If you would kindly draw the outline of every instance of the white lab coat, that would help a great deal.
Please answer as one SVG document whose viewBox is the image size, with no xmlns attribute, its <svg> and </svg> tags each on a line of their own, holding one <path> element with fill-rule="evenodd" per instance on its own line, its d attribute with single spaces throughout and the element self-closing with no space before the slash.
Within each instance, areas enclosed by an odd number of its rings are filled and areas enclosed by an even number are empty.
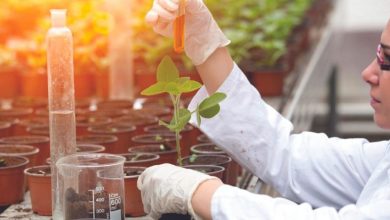
<svg viewBox="0 0 390 220">
<path fill-rule="evenodd" d="M 351 139 L 329 138 L 324 134 L 308 132 L 292 135 L 293 125 L 276 111 L 262 100 L 256 89 L 252 86 L 236 64 L 230 75 L 218 90 L 227 94 L 227 98 L 221 103 L 221 111 L 217 116 L 211 119 L 202 120 L 201 128 L 216 144 L 222 148 L 238 162 L 268 184 L 272 185 L 284 198 L 272 198 L 268 196 L 250 193 L 244 190 L 229 186 L 220 187 L 213 196 L 212 203 L 212 215 L 214 220 L 245 219 L 284 219 L 288 220 L 341 219 L 355 220 L 366 219 L 390 219 L 390 162 L 389 141 L 371 143 L 364 139 Z M 203 86 L 195 96 L 189 105 L 189 109 L 194 109 L 199 102 L 209 95 Z M 191 122 L 195 123 L 196 119 L 192 117 Z"/>
</svg>

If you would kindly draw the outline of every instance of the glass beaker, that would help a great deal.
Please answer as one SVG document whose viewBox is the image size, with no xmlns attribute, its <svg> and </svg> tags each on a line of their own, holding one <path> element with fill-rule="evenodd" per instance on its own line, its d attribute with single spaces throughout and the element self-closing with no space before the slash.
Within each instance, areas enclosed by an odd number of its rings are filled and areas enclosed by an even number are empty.
<svg viewBox="0 0 390 220">
<path fill-rule="evenodd" d="M 125 158 L 121 156 L 117 155 L 97 153 L 76 153 L 78 154 L 69 155 L 61 158 L 57 161 L 56 165 L 58 169 L 58 187 L 64 215 L 63 219 L 68 220 L 83 219 L 87 218 L 96 219 L 124 220 L 124 164 Z"/>
</svg>

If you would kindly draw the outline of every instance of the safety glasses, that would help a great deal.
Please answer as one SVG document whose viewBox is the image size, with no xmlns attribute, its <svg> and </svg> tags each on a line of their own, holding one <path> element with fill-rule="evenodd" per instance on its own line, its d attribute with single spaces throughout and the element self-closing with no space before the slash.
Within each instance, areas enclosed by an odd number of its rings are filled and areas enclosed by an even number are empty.
<svg viewBox="0 0 390 220">
<path fill-rule="evenodd" d="M 386 58 L 385 60 L 385 55 L 383 51 L 382 45 L 380 43 L 377 48 L 377 51 L 376 56 L 377 62 L 379 66 L 382 71 L 390 71 L 390 61 Z"/>
</svg>

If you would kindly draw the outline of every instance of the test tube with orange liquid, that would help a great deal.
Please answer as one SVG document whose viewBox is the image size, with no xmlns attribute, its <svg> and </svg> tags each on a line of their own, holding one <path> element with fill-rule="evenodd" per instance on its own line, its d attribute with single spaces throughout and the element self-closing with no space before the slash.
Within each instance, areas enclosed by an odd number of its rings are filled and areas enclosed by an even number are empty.
<svg viewBox="0 0 390 220">
<path fill-rule="evenodd" d="M 182 53 L 184 50 L 185 21 L 185 0 L 180 0 L 179 4 L 178 17 L 175 19 L 174 24 L 174 51 L 177 53 Z"/>
</svg>

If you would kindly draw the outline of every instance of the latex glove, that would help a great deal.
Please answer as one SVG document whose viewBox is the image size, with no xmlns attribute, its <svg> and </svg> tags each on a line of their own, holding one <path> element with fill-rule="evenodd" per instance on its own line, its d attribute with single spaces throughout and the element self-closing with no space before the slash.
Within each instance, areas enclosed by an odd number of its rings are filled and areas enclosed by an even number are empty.
<svg viewBox="0 0 390 220">
<path fill-rule="evenodd" d="M 175 166 L 171 164 L 162 164 L 147 168 L 138 178 L 137 185 L 141 193 L 142 199 L 144 206 L 144 211 L 150 214 L 148 215 L 154 219 L 158 219 L 162 214 L 167 213 L 191 214 L 196 219 L 200 219 L 194 212 L 191 203 L 192 195 L 201 183 L 207 180 L 217 178 L 212 176 L 207 175 L 200 172 Z"/>
<path fill-rule="evenodd" d="M 211 13 L 205 5 L 202 0 L 186 0 L 185 17 L 186 15 L 185 28 L 185 51 L 187 55 L 192 61 L 194 65 L 200 65 L 218 48 L 228 45 L 230 42 L 221 30 L 213 18 Z M 173 37 L 173 23 L 175 18 L 177 17 L 179 0 L 155 0 L 152 9 L 146 14 L 146 21 L 153 26 L 154 31 L 165 36 Z"/>
</svg>

